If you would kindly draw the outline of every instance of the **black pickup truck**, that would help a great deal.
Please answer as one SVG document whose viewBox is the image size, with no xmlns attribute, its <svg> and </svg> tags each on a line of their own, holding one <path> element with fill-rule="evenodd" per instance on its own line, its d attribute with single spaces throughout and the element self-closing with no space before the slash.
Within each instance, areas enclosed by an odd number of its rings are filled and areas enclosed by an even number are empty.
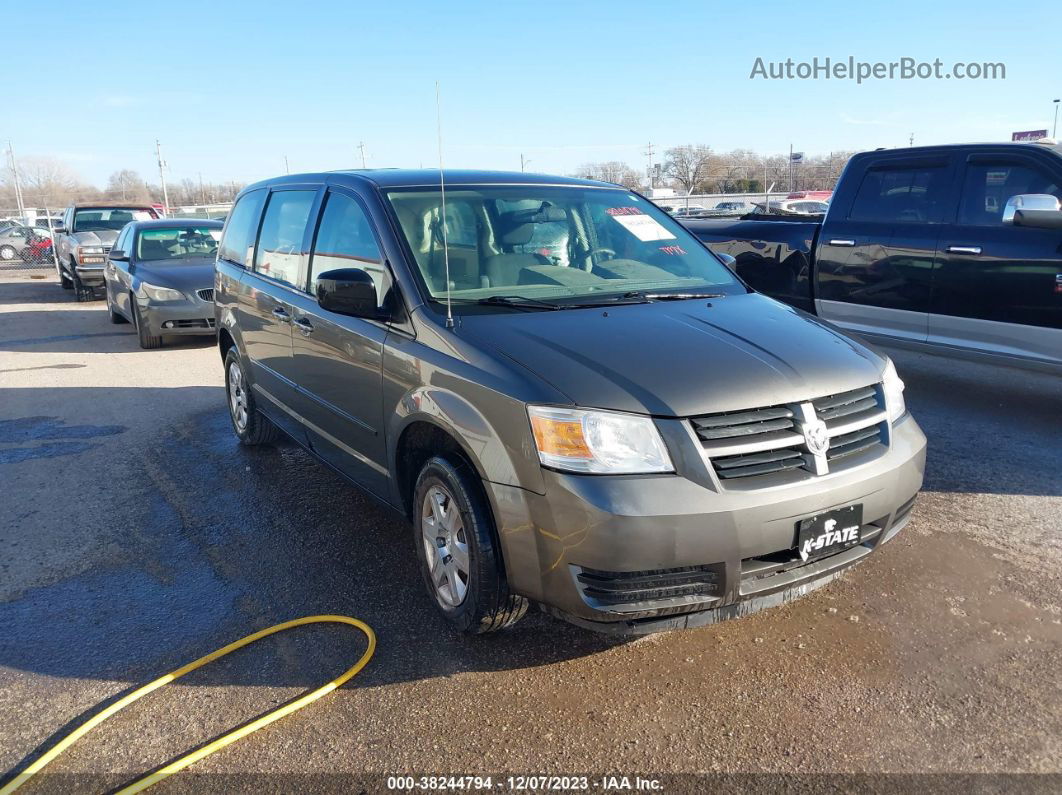
<svg viewBox="0 0 1062 795">
<path fill-rule="evenodd" d="M 685 220 L 684 224 L 715 251 L 735 257 L 738 273 L 756 289 L 860 334 L 1004 357 L 1016 363 L 1062 367 L 1062 148 L 1053 142 L 952 145 L 866 152 L 853 156 L 843 173 L 826 216 L 806 219 L 750 215 L 739 219 Z"/>
</svg>

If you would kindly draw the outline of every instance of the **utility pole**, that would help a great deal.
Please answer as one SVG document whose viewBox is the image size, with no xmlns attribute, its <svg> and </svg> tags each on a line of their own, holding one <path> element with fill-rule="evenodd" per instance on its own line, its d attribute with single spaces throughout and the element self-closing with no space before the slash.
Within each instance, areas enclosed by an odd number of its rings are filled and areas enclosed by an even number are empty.
<svg viewBox="0 0 1062 795">
<path fill-rule="evenodd" d="M 21 187 L 21 183 L 16 160 L 11 141 L 8 139 L 8 152 L 13 179 L 16 200 L 20 221 L 25 222 L 25 207 Z"/>
<path fill-rule="evenodd" d="M 789 192 L 793 192 L 793 147 L 791 142 L 789 153 Z"/>
<path fill-rule="evenodd" d="M 365 146 L 363 141 L 358 144 L 357 148 L 360 150 L 361 161 L 361 165 L 362 169 L 366 169 Z"/>
<path fill-rule="evenodd" d="M 1053 99 L 1054 107 L 1054 123 L 1053 128 L 1052 137 L 1057 138 L 1057 131 L 1058 115 L 1060 99 Z"/>
<path fill-rule="evenodd" d="M 914 137 L 914 133 L 912 132 L 909 137 L 909 146 L 913 146 Z"/>
<path fill-rule="evenodd" d="M 166 166 L 161 154 L 161 146 L 159 140 L 156 138 L 156 148 L 161 186 L 163 194 L 163 214 L 169 214 L 169 204 L 167 188 L 164 173 Z"/>
<path fill-rule="evenodd" d="M 203 182 L 202 177 L 202 173 L 198 172 L 199 185 L 200 199 L 201 203 L 206 204 L 206 196 L 204 190 Z"/>
<path fill-rule="evenodd" d="M 650 192 L 655 188 L 655 175 L 653 167 L 653 158 L 654 150 L 653 145 L 650 141 L 644 153 L 647 157 L 648 161 L 648 173 Z"/>
<path fill-rule="evenodd" d="M 288 157 L 287 155 L 284 155 L 285 173 L 290 175 L 290 171 Z"/>
<path fill-rule="evenodd" d="M 527 163 L 533 162 L 529 159 L 525 159 L 524 153 L 520 153 L 521 172 L 525 171 Z"/>
</svg>

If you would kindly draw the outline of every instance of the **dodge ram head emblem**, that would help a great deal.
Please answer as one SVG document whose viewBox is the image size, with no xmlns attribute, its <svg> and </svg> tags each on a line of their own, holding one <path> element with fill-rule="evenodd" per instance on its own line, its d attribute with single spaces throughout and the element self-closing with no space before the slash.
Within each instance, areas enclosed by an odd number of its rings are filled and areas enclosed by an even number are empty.
<svg viewBox="0 0 1062 795">
<path fill-rule="evenodd" d="M 806 446 L 813 455 L 819 456 L 824 455 L 829 448 L 830 444 L 830 438 L 826 424 L 820 419 L 804 424 L 802 428 Z"/>
</svg>

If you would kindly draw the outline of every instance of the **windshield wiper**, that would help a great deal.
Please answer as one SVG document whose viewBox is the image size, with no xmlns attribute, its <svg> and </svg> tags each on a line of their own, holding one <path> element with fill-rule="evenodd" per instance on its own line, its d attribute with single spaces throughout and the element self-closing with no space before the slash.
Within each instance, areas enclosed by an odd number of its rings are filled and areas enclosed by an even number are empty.
<svg viewBox="0 0 1062 795">
<path fill-rule="evenodd" d="M 686 292 L 674 292 L 660 291 L 656 292 L 636 291 L 631 291 L 622 295 L 623 298 L 640 298 L 646 300 L 675 300 L 708 299 L 725 298 L 726 294 L 714 293 Z"/>
<path fill-rule="evenodd" d="M 565 306 L 548 301 L 520 296 L 512 296 L 494 295 L 485 298 L 475 299 L 475 304 L 486 305 L 491 305 L 512 307 L 524 309 L 558 310 L 566 308 Z"/>
</svg>

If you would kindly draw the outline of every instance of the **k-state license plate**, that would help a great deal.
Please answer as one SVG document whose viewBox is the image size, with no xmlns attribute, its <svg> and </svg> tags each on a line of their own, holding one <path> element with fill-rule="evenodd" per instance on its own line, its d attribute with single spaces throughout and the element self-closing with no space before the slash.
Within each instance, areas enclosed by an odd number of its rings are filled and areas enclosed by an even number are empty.
<svg viewBox="0 0 1062 795">
<path fill-rule="evenodd" d="M 859 504 L 826 512 L 800 521 L 797 530 L 798 551 L 802 560 L 806 561 L 824 557 L 854 546 L 860 542 L 860 530 L 862 523 L 863 506 Z"/>
</svg>

